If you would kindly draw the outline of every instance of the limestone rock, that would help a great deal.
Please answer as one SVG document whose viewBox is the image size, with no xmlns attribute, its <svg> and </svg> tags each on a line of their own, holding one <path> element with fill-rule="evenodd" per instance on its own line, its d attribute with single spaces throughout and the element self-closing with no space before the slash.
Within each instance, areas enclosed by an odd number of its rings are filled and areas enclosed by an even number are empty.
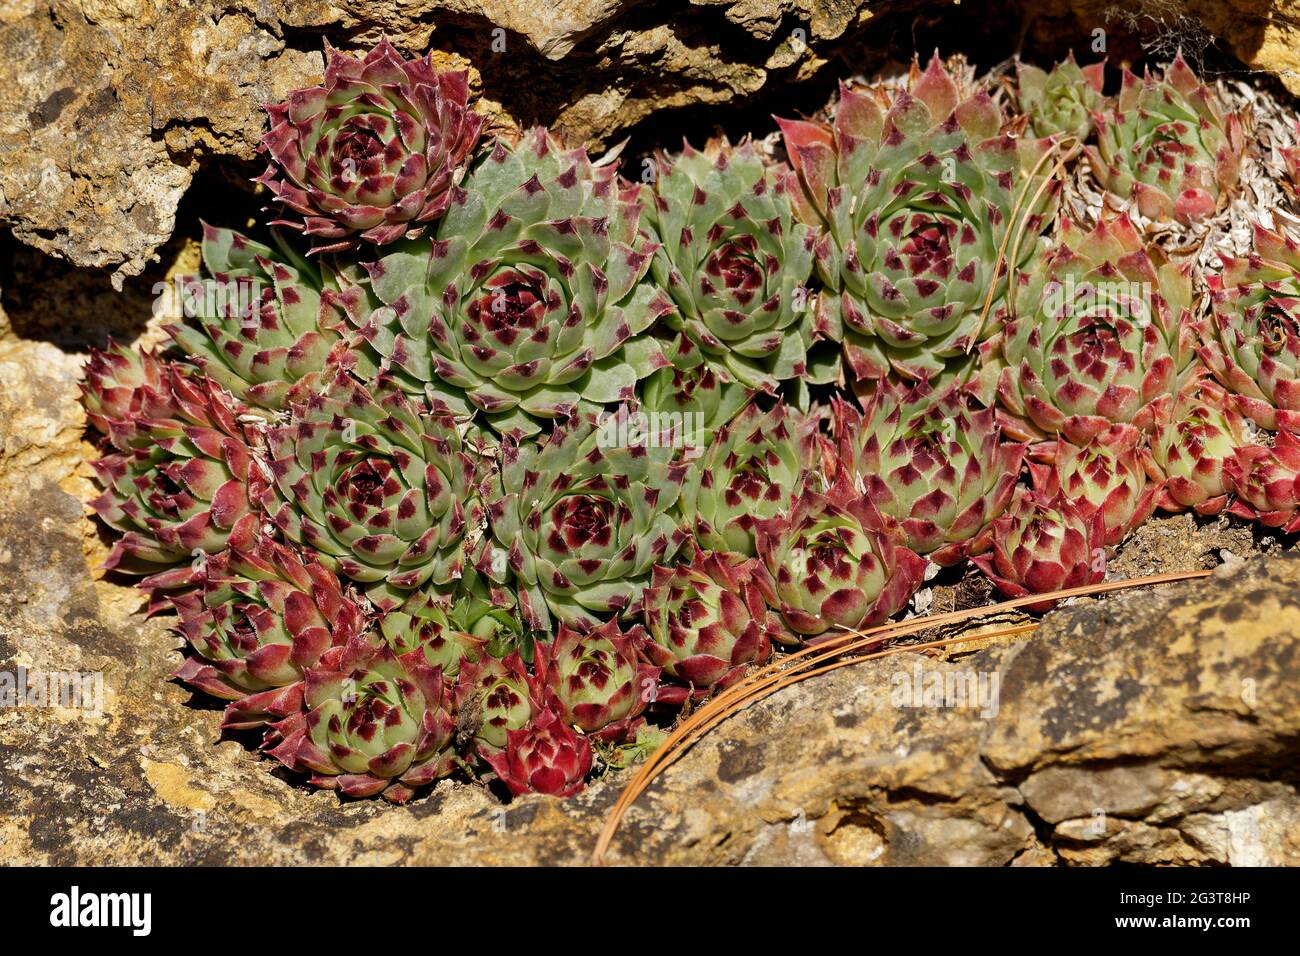
<svg viewBox="0 0 1300 956">
<path fill-rule="evenodd" d="M 109 3 L 30 2 L 0 21 L 0 45 L 6 52 L 0 71 L 0 218 L 23 241 L 82 266 L 114 269 L 115 282 L 139 273 L 156 248 L 172 236 L 177 208 L 202 155 L 251 157 L 262 125 L 258 103 L 291 87 L 288 82 L 320 68 L 321 53 L 293 51 L 258 21 L 257 5 Z"/>
</svg>

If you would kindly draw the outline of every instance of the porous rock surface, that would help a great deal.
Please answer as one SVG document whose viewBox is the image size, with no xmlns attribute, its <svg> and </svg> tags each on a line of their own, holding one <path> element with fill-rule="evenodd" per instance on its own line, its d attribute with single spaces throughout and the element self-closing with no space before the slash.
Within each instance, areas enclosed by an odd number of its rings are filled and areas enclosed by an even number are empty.
<svg viewBox="0 0 1300 956">
<path fill-rule="evenodd" d="M 21 241 L 81 267 L 103 269 L 120 289 L 123 278 L 139 274 L 174 231 L 179 203 L 201 172 L 215 170 L 244 179 L 260 171 L 255 152 L 264 119 L 258 105 L 318 80 L 323 69 L 322 38 L 347 51 L 364 50 L 384 33 L 409 53 L 432 49 L 438 66 L 468 69 L 482 109 L 504 124 L 548 123 L 578 143 L 609 144 L 654 113 L 675 129 L 707 136 L 712 125 L 705 108 L 766 104 L 810 85 L 798 102 L 781 99 L 782 109 L 812 111 L 824 100 L 832 79 L 910 55 L 910 42 L 1009 55 L 1025 44 L 1055 57 L 1072 45 L 1087 50 L 1099 28 L 1107 33 L 1106 53 L 1116 56 L 1159 43 L 1188 45 L 1212 31 L 1223 47 L 1250 67 L 1276 73 L 1293 92 L 1300 91 L 1297 0 L 1150 0 L 1119 6 L 1108 0 L 988 2 L 833 0 L 416 0 L 397 4 L 380 0 L 10 0 L 0 7 L 0 222 Z"/>
<path fill-rule="evenodd" d="M 948 864 L 1021 865 L 1134 863 L 1300 864 L 1300 803 L 1296 791 L 1300 727 L 1300 556 L 1279 555 L 1232 562 L 1205 580 L 1058 608 L 1030 638 L 1000 639 L 948 661 L 910 653 L 849 667 L 786 689 L 723 723 L 659 779 L 633 808 L 611 847 L 611 863 L 692 864 Z M 488 789 L 450 779 L 406 807 L 345 800 L 289 781 L 243 739 L 221 739 L 218 707 L 166 678 L 181 658 L 166 618 L 144 619 L 136 591 L 95 571 L 107 546 L 82 505 L 91 492 L 76 384 L 79 361 L 51 345 L 8 338 L 0 350 L 0 671 L 103 673 L 103 714 L 24 705 L 0 709 L 0 862 L 64 864 L 511 863 L 566 864 L 587 862 L 602 822 L 629 775 L 609 775 L 570 801 L 531 796 L 504 806 Z M 904 704 L 899 687 L 929 686 L 948 673 L 998 679 L 1000 693 L 982 708 Z M 1212 562 L 1220 540 L 1187 517 L 1154 524 L 1162 540 L 1195 563 Z"/>
</svg>

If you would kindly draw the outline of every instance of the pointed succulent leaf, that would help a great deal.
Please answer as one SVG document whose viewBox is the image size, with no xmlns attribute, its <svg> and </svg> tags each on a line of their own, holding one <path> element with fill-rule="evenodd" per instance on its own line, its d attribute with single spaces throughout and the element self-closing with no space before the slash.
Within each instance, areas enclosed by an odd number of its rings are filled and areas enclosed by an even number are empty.
<svg viewBox="0 0 1300 956">
<path fill-rule="evenodd" d="M 671 431 L 680 432 L 682 447 L 699 452 L 711 441 L 718 429 L 731 420 L 754 393 L 737 383 L 724 380 L 705 359 L 699 347 L 686 335 L 680 334 L 660 351 L 668 363 L 645 379 L 641 387 L 641 409 L 647 417 L 647 429 L 660 434 Z"/>
<path fill-rule="evenodd" d="M 341 323 L 321 294 L 337 290 L 337 282 L 295 256 L 263 246 L 234 231 L 204 225 L 203 249 L 207 278 L 191 277 L 185 281 L 182 309 L 188 322 L 164 328 L 209 377 L 251 406 L 272 411 L 284 409 L 316 388 L 330 355 L 342 348 Z"/>
<path fill-rule="evenodd" d="M 1249 444 L 1239 449 L 1224 465 L 1224 472 L 1229 489 L 1236 495 L 1228 509 L 1230 513 L 1291 533 L 1300 530 L 1300 440 L 1287 430 L 1275 435 L 1272 446 Z"/>
<path fill-rule="evenodd" d="M 643 628 L 636 624 L 624 632 L 614 620 L 584 633 L 561 626 L 553 642 L 539 642 L 536 646 L 536 677 L 547 690 L 551 702 L 566 722 L 602 740 L 617 741 L 634 738 L 637 730 L 645 722 L 638 719 L 649 703 L 657 698 L 659 669 L 644 660 L 643 651 L 648 639 Z"/>
<path fill-rule="evenodd" d="M 1102 93 L 1104 78 L 1104 61 L 1081 69 L 1071 55 L 1048 71 L 1017 61 L 1019 101 L 1022 111 L 1028 114 L 1030 125 L 1037 136 L 1046 137 L 1062 134 L 1073 137 L 1081 143 L 1089 137 L 1094 126 L 1093 116 L 1104 108 L 1106 100 Z"/>
<path fill-rule="evenodd" d="M 1249 441 L 1248 425 L 1223 390 L 1208 380 L 1203 380 L 1175 401 L 1167 401 L 1157 417 L 1157 424 L 1150 436 L 1149 470 L 1154 478 L 1163 482 L 1156 502 L 1162 510 L 1177 512 L 1191 508 L 1203 515 L 1217 515 L 1227 504 L 1229 489 L 1225 466 Z"/>
<path fill-rule="evenodd" d="M 659 170 L 652 184 L 643 187 L 647 228 L 658 244 L 653 261 L 654 278 L 670 295 L 676 310 L 666 315 L 666 323 L 681 331 L 702 353 L 704 363 L 723 381 L 771 391 L 783 379 L 808 377 L 807 353 L 815 338 L 816 318 L 809 286 L 813 267 L 814 232 L 794 217 L 785 168 L 768 166 L 749 139 L 734 148 L 726 141 L 714 139 L 701 152 L 689 147 L 673 160 L 658 156 Z M 783 355 L 783 347 L 793 347 L 793 354 Z"/>
<path fill-rule="evenodd" d="M 703 549 L 738 553 L 751 557 L 755 555 L 754 528 L 759 521 L 786 512 L 804 485 L 808 470 L 818 461 L 820 449 L 817 437 L 818 419 L 798 413 L 781 402 L 765 413 L 752 402 L 719 432 L 702 456 L 691 461 L 681 496 L 680 513 L 684 521 L 693 526 L 695 538 Z"/>
<path fill-rule="evenodd" d="M 1199 323 L 1200 340 L 1199 354 L 1216 379 L 1232 394 L 1235 407 L 1262 428 L 1300 431 L 1300 244 L 1291 236 L 1256 226 L 1252 253 L 1246 258 L 1223 257 L 1222 274 L 1211 281 L 1211 315 Z"/>
<path fill-rule="evenodd" d="M 166 400 L 163 388 L 163 370 L 167 363 L 150 350 L 130 348 L 117 344 L 110 339 L 106 350 L 91 348 L 91 357 L 84 367 L 84 379 L 80 386 L 88 422 L 106 437 L 127 432 L 125 423 L 140 417 L 146 408 L 152 409 L 151 414 L 157 415 Z"/>
<path fill-rule="evenodd" d="M 380 633 L 391 648 L 401 658 L 439 668 L 447 680 L 455 682 L 464 661 L 477 662 L 486 654 L 487 641 L 461 628 L 452 603 L 426 588 L 411 592 L 410 597 L 399 607 L 385 613 L 378 623 Z"/>
<path fill-rule="evenodd" d="M 472 736 L 476 752 L 481 756 L 500 751 L 506 747 L 509 732 L 525 727 L 542 708 L 536 683 L 520 656 L 514 653 L 502 658 L 486 657 L 476 662 L 463 662 L 454 692 L 454 696 L 463 731 Z"/>
<path fill-rule="evenodd" d="M 228 539 L 228 550 L 207 559 L 198 575 L 197 586 L 170 598 L 179 615 L 178 630 L 195 653 L 171 676 L 228 702 L 222 728 L 244 729 L 291 716 L 302 709 L 303 673 L 318 666 L 332 648 L 340 648 L 365 629 L 364 607 L 345 594 L 337 578 L 309 555 L 302 555 L 268 538 L 257 529 L 257 516 L 250 514 L 240 520 Z"/>
<path fill-rule="evenodd" d="M 538 714 L 526 727 L 509 731 L 505 749 L 485 757 L 498 777 L 516 796 L 532 792 L 567 797 L 581 791 L 592 763 L 592 751 L 590 741 L 567 726 L 554 710 L 547 709 Z"/>
<path fill-rule="evenodd" d="M 1141 448 L 1142 432 L 1130 425 L 1113 425 L 1082 447 L 1058 440 L 1051 448 L 1051 464 L 1031 463 L 1029 467 L 1033 478 L 1035 490 L 1048 497 L 1063 494 L 1084 510 L 1097 509 L 1104 515 L 1104 545 L 1115 545 L 1149 518 L 1163 489 L 1161 481 L 1149 480 L 1145 449 Z"/>
<path fill-rule="evenodd" d="M 679 450 L 637 430 L 634 414 L 622 406 L 616 413 L 583 415 L 555 428 L 544 443 L 504 441 L 501 468 L 495 479 L 488 516 L 497 549 L 477 565 L 480 572 L 503 584 L 513 581 L 519 591 L 523 619 L 531 628 L 552 631 L 554 619 L 572 626 L 599 625 L 602 615 L 633 614 L 654 565 L 672 559 L 686 539 L 675 510 L 685 473 Z"/>
<path fill-rule="evenodd" d="M 92 464 L 103 493 L 90 504 L 102 520 L 121 534 L 104 566 L 128 573 L 149 574 L 141 586 L 162 589 L 187 582 L 200 557 L 221 552 L 238 520 L 252 513 L 269 482 L 254 450 L 255 428 L 239 423 L 238 409 L 230 396 L 205 377 L 191 375 L 179 366 L 168 363 L 159 366 L 159 383 L 139 385 L 123 418 L 106 418 L 110 442 L 120 451 Z M 191 566 L 166 570 L 185 561 Z"/>
</svg>

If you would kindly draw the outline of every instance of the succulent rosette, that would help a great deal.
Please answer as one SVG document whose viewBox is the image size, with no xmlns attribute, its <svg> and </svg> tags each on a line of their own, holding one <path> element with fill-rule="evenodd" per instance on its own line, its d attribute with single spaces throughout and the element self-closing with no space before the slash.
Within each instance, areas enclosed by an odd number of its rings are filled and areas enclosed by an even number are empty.
<svg viewBox="0 0 1300 956">
<path fill-rule="evenodd" d="M 1026 446 L 1003 440 L 992 409 L 973 407 L 966 394 L 954 387 L 933 392 L 928 384 L 882 380 L 868 399 L 862 413 L 840 399 L 834 404 L 834 425 L 840 458 L 876 508 L 899 524 L 909 548 L 942 566 L 952 566 L 965 558 L 971 541 L 1009 505 L 1021 468 Z"/>
<path fill-rule="evenodd" d="M 1100 582 L 1105 578 L 1105 511 L 1061 494 L 1052 497 L 1023 489 L 1013 500 L 1007 514 L 993 521 L 981 536 L 972 560 L 1006 597 L 1017 598 Z M 1056 604 L 1055 599 L 1025 605 L 1028 611 L 1047 611 Z"/>
<path fill-rule="evenodd" d="M 913 70 L 909 89 L 887 94 L 842 86 L 832 125 L 779 120 L 797 184 L 792 186 L 802 219 L 825 231 L 816 247 L 818 271 L 827 287 L 819 296 L 820 328 L 843 341 L 846 363 L 856 379 L 876 379 L 892 369 L 908 378 L 935 378 L 950 361 L 962 361 L 976 341 L 998 328 L 1011 271 L 1024 267 L 1040 246 L 1039 234 L 1050 223 L 1060 184 L 1043 178 L 1043 155 L 1055 146 L 1046 140 L 1016 139 L 1002 131 L 1004 118 L 986 90 L 964 91 L 935 56 L 923 73 Z"/>
<path fill-rule="evenodd" d="M 129 348 L 110 341 L 105 351 L 91 347 L 91 358 L 86 364 L 80 388 L 88 422 L 107 438 L 112 436 L 115 422 L 129 430 L 129 422 L 140 416 L 144 407 L 149 407 L 152 414 L 157 414 L 160 403 L 165 402 L 163 378 L 167 363 L 150 350 Z"/>
<path fill-rule="evenodd" d="M 997 375 L 996 392 L 1003 409 L 1002 424 L 1009 435 L 1024 439 L 1060 436 L 1081 446 L 1113 424 L 1130 424 L 1143 429 L 1152 425 L 1156 399 L 1177 394 L 1194 375 L 1196 335 L 1192 320 L 1192 266 L 1162 261 L 1154 248 L 1148 252 L 1128 217 L 1101 222 L 1087 233 L 1067 219 L 1061 222 L 1058 245 L 1024 281 L 1017 293 L 1014 316 L 1009 317 L 998 339 L 988 344 L 998 353 L 985 366 L 986 381 Z"/>
<path fill-rule="evenodd" d="M 337 290 L 337 279 L 322 265 L 308 263 L 287 249 L 274 250 L 234 231 L 203 225 L 202 253 L 208 279 L 190 278 L 183 287 L 183 312 L 194 324 L 167 325 L 166 330 L 205 374 L 247 404 L 272 411 L 284 409 L 291 401 L 300 401 L 315 387 L 335 345 L 341 341 L 340 323 L 321 307 L 322 290 Z"/>
<path fill-rule="evenodd" d="M 1247 424 L 1223 391 L 1208 380 L 1201 380 L 1174 401 L 1167 401 L 1157 416 L 1157 424 L 1149 436 L 1149 454 L 1146 458 L 1147 471 L 1161 483 L 1156 505 L 1165 511 L 1176 512 L 1192 509 L 1203 515 L 1214 515 L 1222 511 L 1228 500 L 1230 488 L 1224 466 L 1249 442 Z"/>
<path fill-rule="evenodd" d="M 808 352 L 814 341 L 816 316 L 808 286 L 814 264 L 814 231 L 794 218 L 786 167 L 768 165 L 749 139 L 734 148 L 724 140 L 714 139 L 701 152 L 686 144 L 682 153 L 671 161 L 659 153 L 653 183 L 645 186 L 646 228 L 659 241 L 651 269 L 657 282 L 670 293 L 677 310 L 666 315 L 666 322 L 680 330 L 703 351 L 706 364 L 724 380 L 770 391 L 783 380 L 830 381 L 837 375 L 833 362 L 810 368 Z"/>
<path fill-rule="evenodd" d="M 701 549 L 735 553 L 751 557 L 755 554 L 754 529 L 758 522 L 786 511 L 804 483 L 805 473 L 818 461 L 817 419 L 800 414 L 779 401 L 767 413 L 751 402 L 719 432 L 703 454 L 688 470 L 681 496 L 680 511 L 684 521 L 690 526 Z"/>
<path fill-rule="evenodd" d="M 1030 126 L 1038 137 L 1046 137 L 1061 134 L 1071 136 L 1081 142 L 1087 139 L 1094 127 L 1094 115 L 1103 109 L 1104 61 L 1080 68 L 1071 53 L 1048 72 L 1027 63 L 1016 62 L 1020 108 L 1028 115 Z"/>
<path fill-rule="evenodd" d="M 231 398 L 205 378 L 188 375 L 176 365 L 166 364 L 159 369 L 159 386 L 144 385 L 130 401 L 130 414 L 122 419 L 107 419 L 110 442 L 121 451 L 91 464 L 104 491 L 90 505 L 104 522 L 123 534 L 115 543 L 104 567 L 131 573 L 151 574 L 142 584 L 149 587 L 169 587 L 188 579 L 190 567 L 167 573 L 166 568 L 200 554 L 214 554 L 224 549 L 232 527 L 252 510 L 268 485 Z"/>
<path fill-rule="evenodd" d="M 616 621 L 610 621 L 585 633 L 561 625 L 553 642 L 539 642 L 535 645 L 537 682 L 549 691 L 549 701 L 566 722 L 601 740 L 616 741 L 634 738 L 643 711 L 655 698 L 660 670 L 644 660 L 642 653 L 648 639 L 643 628 L 636 624 L 623 632 Z"/>
<path fill-rule="evenodd" d="M 256 514 L 242 518 L 228 538 L 228 549 L 207 559 L 196 576 L 196 586 L 170 598 L 180 617 L 178 629 L 195 653 L 171 677 L 228 702 L 222 728 L 245 729 L 297 713 L 302 707 L 303 672 L 317 667 L 328 650 L 342 646 L 365 629 L 365 610 L 345 594 L 337 578 L 309 556 L 301 555 L 258 532 Z"/>
<path fill-rule="evenodd" d="M 444 585 L 458 580 L 464 569 L 463 540 L 467 529 L 481 523 L 482 506 L 474 491 L 474 464 L 461 448 L 460 434 L 450 418 L 428 414 L 421 404 L 393 386 L 382 383 L 373 394 L 342 370 L 337 370 L 328 387 L 294 408 L 290 424 L 267 431 L 276 493 L 266 493 L 267 511 L 289 540 L 314 550 L 327 567 L 367 586 L 368 596 L 384 611 L 400 605 L 413 589 L 429 583 Z"/>
<path fill-rule="evenodd" d="M 1255 225 L 1253 252 L 1246 258 L 1222 256 L 1222 275 L 1211 277 L 1212 316 L 1200 325 L 1202 342 L 1198 353 L 1217 380 L 1236 396 L 1237 408 L 1263 428 L 1300 431 L 1300 245 L 1293 237 Z"/>
<path fill-rule="evenodd" d="M 651 588 L 645 593 L 644 614 L 651 641 L 645 645 L 645 656 L 686 687 L 667 685 L 660 688 L 655 699 L 668 703 L 681 703 L 691 696 L 691 687 L 698 693 L 724 688 L 739 678 L 750 664 L 761 664 L 770 657 L 772 640 L 788 641 L 767 605 L 774 597 L 765 570 L 757 560 L 733 553 L 697 552 L 689 564 L 656 567 Z"/>
<path fill-rule="evenodd" d="M 1086 149 L 1091 167 L 1104 188 L 1121 199 L 1133 199 L 1142 215 L 1152 219 L 1174 219 L 1186 224 L 1212 215 L 1238 182 L 1245 139 L 1238 116 L 1225 113 L 1217 98 L 1179 56 L 1162 76 L 1148 72 L 1141 80 L 1125 69 L 1121 89 L 1113 108 L 1096 114 L 1097 146 Z"/>
<path fill-rule="evenodd" d="M 631 399 L 636 382 L 665 361 L 654 338 L 639 335 L 673 307 L 665 292 L 645 280 L 657 245 L 641 235 L 636 189 L 620 183 L 613 162 L 593 163 L 583 149 L 568 150 L 546 130 L 536 127 L 514 147 L 499 139 L 454 194 L 452 204 L 431 241 L 406 244 L 367 267 L 378 309 L 359 299 L 349 303 L 349 317 L 383 365 L 409 389 L 427 392 L 436 407 L 460 414 L 480 409 L 497 430 L 519 436 L 538 432 L 541 421 L 571 415 L 580 401 L 607 403 Z"/>
<path fill-rule="evenodd" d="M 1291 432 L 1283 431 L 1275 434 L 1272 446 L 1249 443 L 1224 463 L 1224 474 L 1235 497 L 1228 509 L 1230 513 L 1291 533 L 1300 530 L 1300 441 Z"/>
<path fill-rule="evenodd" d="M 485 657 L 478 661 L 463 661 L 454 693 L 457 708 L 462 717 L 462 725 L 473 737 L 478 755 L 499 751 L 506 746 L 508 733 L 526 726 L 541 709 L 537 687 L 522 658 L 517 652 L 502 658 Z"/>
<path fill-rule="evenodd" d="M 591 768 L 592 752 L 589 740 L 566 725 L 553 709 L 542 710 L 526 727 L 508 731 L 506 746 L 498 752 L 485 754 L 485 759 L 514 796 L 535 793 L 566 797 L 579 793 L 584 785 L 584 779 Z"/>
<path fill-rule="evenodd" d="M 842 471 L 825 493 L 806 487 L 789 513 L 761 521 L 757 527 L 757 551 L 773 582 L 776 606 L 789 629 L 806 638 L 816 638 L 833 629 L 850 631 L 879 624 L 904 608 L 924 580 L 926 561 L 901 543 L 902 533 L 895 522 L 883 516 L 866 495 L 858 491 L 847 472 Z"/>
<path fill-rule="evenodd" d="M 380 246 L 419 232 L 446 210 L 452 193 L 481 134 L 484 118 L 468 108 L 468 74 L 434 70 L 429 56 L 405 60 L 387 40 L 383 39 L 361 59 L 328 48 L 323 85 L 291 92 L 285 102 L 265 105 L 271 124 L 259 147 L 270 163 L 260 179 L 290 218 L 278 221 L 310 236 L 318 253 L 346 249 L 362 239 Z"/>
<path fill-rule="evenodd" d="M 598 625 L 602 615 L 633 613 L 655 564 L 672 559 L 686 538 L 675 512 L 685 472 L 677 449 L 643 438 L 639 443 L 628 440 L 626 407 L 601 419 L 588 414 L 556 426 L 545 442 L 503 443 L 501 469 L 496 477 L 488 513 L 494 545 L 486 549 L 476 566 L 483 575 L 502 583 L 512 579 L 518 591 L 523 621 L 537 630 L 551 632 L 553 619 L 572 626 Z"/>
<path fill-rule="evenodd" d="M 1085 446 L 1079 447 L 1060 440 L 1051 447 L 1052 460 L 1050 464 L 1039 462 L 1029 464 L 1035 490 L 1048 498 L 1063 495 L 1080 507 L 1100 510 L 1104 518 L 1104 545 L 1115 545 L 1151 516 L 1164 483 L 1149 478 L 1141 432 L 1131 425 L 1116 425 L 1097 435 Z"/>
<path fill-rule="evenodd" d="M 383 639 L 372 633 L 351 639 L 328 665 L 307 671 L 304 678 L 304 712 L 287 718 L 276 726 L 276 744 L 268 752 L 292 771 L 310 773 L 310 784 L 355 798 L 381 795 L 392 802 L 406 802 L 417 789 L 449 774 L 457 764 L 453 746 L 456 727 L 445 682 L 440 669 L 398 657 Z"/>
</svg>

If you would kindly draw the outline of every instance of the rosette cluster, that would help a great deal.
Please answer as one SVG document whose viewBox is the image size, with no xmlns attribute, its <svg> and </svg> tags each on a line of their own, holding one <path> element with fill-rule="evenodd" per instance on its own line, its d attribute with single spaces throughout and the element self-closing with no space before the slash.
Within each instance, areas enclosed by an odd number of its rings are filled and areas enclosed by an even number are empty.
<svg viewBox="0 0 1300 956">
<path fill-rule="evenodd" d="M 1040 612 L 1057 603 L 1051 592 L 1096 584 L 1158 508 L 1300 532 L 1300 239 L 1260 223 L 1249 251 L 1208 270 L 1169 237 L 1170 220 L 1218 230 L 1247 154 L 1240 122 L 1182 61 L 1106 95 L 1102 64 L 1020 65 L 1009 97 L 936 58 L 898 83 L 843 86 L 826 122 L 781 120 L 778 135 L 600 159 L 548 128 L 488 130 L 466 74 L 444 72 L 383 42 L 360 56 L 329 50 L 323 82 L 270 105 L 262 184 L 278 218 L 240 231 L 204 225 L 201 274 L 182 281 L 164 347 L 95 350 L 84 370 L 84 409 L 104 457 L 92 464 L 102 490 L 91 506 L 114 536 L 105 568 L 138 576 L 155 612 L 173 610 L 185 657 L 172 676 L 224 708 L 223 729 L 261 732 L 263 750 L 295 779 L 348 796 L 407 801 L 450 775 L 481 780 L 501 795 L 567 795 L 650 749 L 683 709 L 739 684 L 799 646 L 853 637 L 930 607 L 940 587 L 969 598 L 968 575 Z M 1103 209 L 1059 211 L 1062 178 L 1089 169 L 1109 192 Z"/>
</svg>

